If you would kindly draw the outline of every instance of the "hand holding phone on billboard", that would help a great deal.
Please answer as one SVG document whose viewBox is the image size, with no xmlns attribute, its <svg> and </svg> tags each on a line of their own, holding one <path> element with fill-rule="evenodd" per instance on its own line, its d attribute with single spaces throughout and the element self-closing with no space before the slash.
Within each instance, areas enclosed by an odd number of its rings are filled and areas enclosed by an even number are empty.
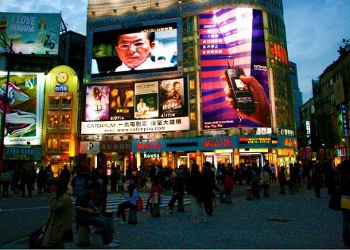
<svg viewBox="0 0 350 250">
<path fill-rule="evenodd" d="M 226 71 L 225 74 L 220 77 L 222 81 L 224 81 L 228 83 L 224 89 L 226 96 L 226 101 L 228 106 L 238 111 L 243 118 L 249 119 L 266 127 L 270 120 L 270 106 L 267 98 L 263 88 L 259 82 L 252 76 L 245 76 L 241 74 L 238 78 L 232 77 L 231 72 Z M 242 89 L 244 92 L 240 94 L 236 89 Z M 242 103 L 244 99 L 246 102 Z M 229 81 L 228 78 L 232 78 Z M 239 100 L 238 98 L 244 98 Z"/>
</svg>

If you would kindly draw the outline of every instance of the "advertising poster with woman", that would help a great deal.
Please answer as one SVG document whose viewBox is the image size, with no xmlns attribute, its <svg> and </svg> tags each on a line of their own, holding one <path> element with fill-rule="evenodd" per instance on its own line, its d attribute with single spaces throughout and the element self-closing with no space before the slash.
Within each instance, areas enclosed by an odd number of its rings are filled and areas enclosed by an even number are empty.
<svg viewBox="0 0 350 250">
<path fill-rule="evenodd" d="M 227 9 L 213 10 L 199 15 L 200 31 L 200 40 L 202 92 L 202 104 L 203 126 L 206 129 L 238 127 L 271 127 L 270 114 L 270 107 L 267 66 L 262 11 L 248 8 L 231 8 Z"/>
<path fill-rule="evenodd" d="M 109 86 L 87 86 L 86 91 L 86 97 L 85 116 L 85 120 L 90 121 L 96 121 L 109 120 L 109 94 L 110 90 Z"/>
</svg>

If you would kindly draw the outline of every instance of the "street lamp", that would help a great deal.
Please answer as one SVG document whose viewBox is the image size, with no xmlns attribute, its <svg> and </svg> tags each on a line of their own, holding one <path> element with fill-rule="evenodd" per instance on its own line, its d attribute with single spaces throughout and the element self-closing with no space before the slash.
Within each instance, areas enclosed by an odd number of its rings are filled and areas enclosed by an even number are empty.
<svg viewBox="0 0 350 250">
<path fill-rule="evenodd" d="M 3 100 L 3 105 L 4 107 L 3 114 L 1 122 L 1 138 L 0 149 L 1 159 L 2 161 L 5 157 L 4 148 L 4 142 L 6 118 L 6 111 L 8 103 L 8 84 L 10 80 L 11 62 L 11 56 L 13 51 L 12 48 L 13 44 L 13 40 L 12 39 L 10 45 L 8 45 L 6 41 L 1 38 L 0 37 L 1 45 L 4 49 L 6 51 L 7 57 L 7 73 L 6 86 L 4 95 Z"/>
</svg>

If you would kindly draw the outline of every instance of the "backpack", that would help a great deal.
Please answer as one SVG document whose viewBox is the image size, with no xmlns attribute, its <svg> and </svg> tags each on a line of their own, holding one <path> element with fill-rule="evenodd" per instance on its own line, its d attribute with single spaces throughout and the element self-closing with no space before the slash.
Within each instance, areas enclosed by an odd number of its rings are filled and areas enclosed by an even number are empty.
<svg viewBox="0 0 350 250">
<path fill-rule="evenodd" d="M 10 176 L 8 172 L 6 172 L 2 174 L 1 177 L 1 182 L 4 182 L 2 183 L 6 182 L 10 182 Z"/>
</svg>

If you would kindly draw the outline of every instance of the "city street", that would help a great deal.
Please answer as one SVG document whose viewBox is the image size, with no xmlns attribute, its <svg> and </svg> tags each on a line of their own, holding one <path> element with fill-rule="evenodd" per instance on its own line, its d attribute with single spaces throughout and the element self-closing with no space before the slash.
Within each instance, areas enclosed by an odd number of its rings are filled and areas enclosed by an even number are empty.
<svg viewBox="0 0 350 250">
<path fill-rule="evenodd" d="M 336 249 L 343 248 L 341 233 L 341 225 L 342 221 L 341 212 L 333 211 L 328 208 L 329 197 L 326 188 L 321 189 L 321 199 L 313 199 L 314 191 L 301 188 L 300 192 L 280 194 L 278 183 L 272 183 L 270 190 L 270 197 L 265 197 L 255 200 L 246 200 L 246 186 L 235 185 L 232 204 L 217 204 L 214 208 L 214 216 L 208 218 L 208 223 L 196 224 L 192 223 L 189 201 L 187 195 L 185 201 L 185 212 L 179 213 L 174 209 L 174 214 L 169 214 L 165 208 L 171 192 L 165 191 L 163 195 L 164 204 L 162 205 L 160 218 L 151 217 L 148 213 L 138 212 L 138 223 L 134 225 L 126 224 L 121 226 L 114 223 L 115 234 L 120 240 L 120 249 L 161 248 L 183 249 L 216 248 L 224 248 L 249 249 L 253 248 L 296 249 L 304 248 L 315 249 Z M 0 238 L 1 248 L 28 248 L 28 237 L 31 231 L 35 230 L 47 213 L 47 200 L 43 197 L 29 199 L 13 198 L 13 206 L 23 207 L 19 210 L 8 208 L 9 200 L 0 199 L 0 214 L 2 232 Z M 86 248 L 103 248 L 100 234 L 90 234 L 91 246 Z M 116 210 L 119 195 L 113 194 L 108 196 L 108 210 Z M 66 248 L 80 248 L 76 246 L 77 235 L 75 234 L 73 243 L 66 244 Z M 141 195 L 146 198 L 146 193 Z"/>
</svg>

